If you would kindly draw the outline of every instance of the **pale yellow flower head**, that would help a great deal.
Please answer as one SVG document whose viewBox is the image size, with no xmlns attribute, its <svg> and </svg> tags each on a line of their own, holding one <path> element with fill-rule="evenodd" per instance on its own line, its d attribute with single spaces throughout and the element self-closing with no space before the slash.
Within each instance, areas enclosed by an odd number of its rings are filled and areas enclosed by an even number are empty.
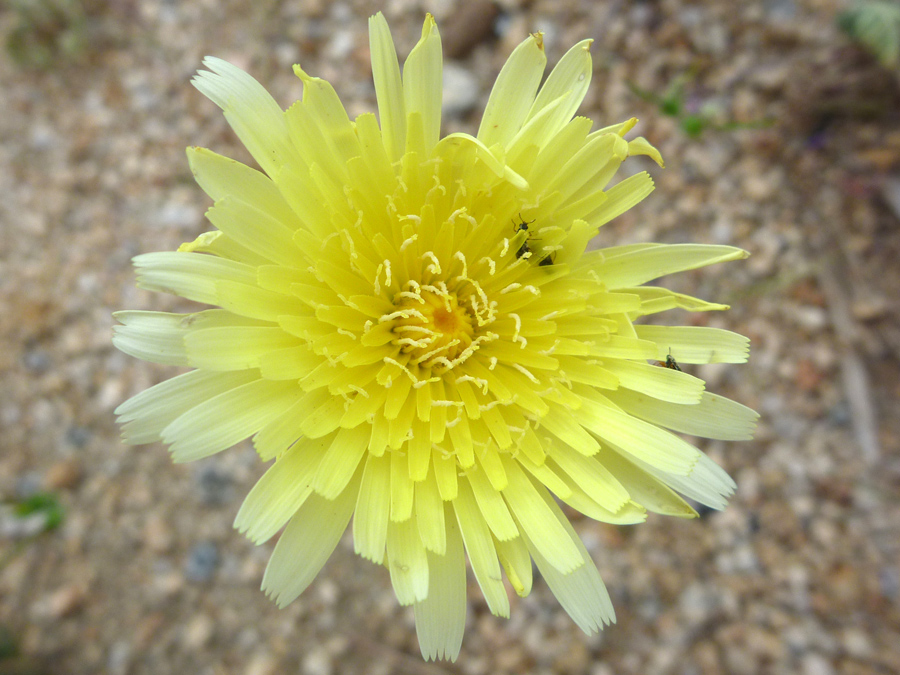
<svg viewBox="0 0 900 675">
<path fill-rule="evenodd" d="M 127 443 L 166 442 L 178 463 L 205 457 L 250 437 L 262 460 L 274 462 L 246 498 L 234 525 L 259 544 L 283 529 L 266 571 L 262 588 L 283 607 L 310 585 L 351 521 L 355 552 L 387 567 L 399 602 L 413 606 L 423 656 L 456 659 L 466 619 L 466 554 L 492 613 L 508 617 L 510 606 L 501 568 L 514 591 L 524 596 L 532 589 L 532 559 L 567 612 L 588 633 L 615 619 L 598 571 L 556 500 L 604 523 L 637 524 L 651 511 L 681 517 L 697 515 L 679 494 L 720 509 L 735 486 L 725 472 L 673 432 L 727 440 L 750 438 L 757 414 L 738 404 L 705 391 L 703 380 L 662 363 L 745 362 L 749 341 L 725 330 L 638 324 L 647 315 L 678 307 L 696 312 L 727 308 L 646 284 L 666 274 L 745 257 L 744 251 L 726 246 L 639 244 L 586 252 L 599 227 L 641 201 L 654 187 L 645 171 L 607 187 L 622 162 L 635 153 L 663 163 L 658 152 L 643 138 L 624 140 L 635 119 L 591 132 L 592 121 L 575 115 L 591 79 L 590 40 L 574 45 L 540 87 L 546 61 L 539 33 L 515 49 L 493 88 L 478 134 L 441 136 L 441 40 L 431 15 L 401 72 L 387 24 L 379 13 L 369 23 L 378 112 L 351 121 L 330 84 L 295 67 L 304 96 L 284 112 L 252 77 L 220 59 L 208 58 L 193 83 L 222 109 L 262 172 L 198 147 L 187 150 L 192 172 L 214 203 L 206 215 L 215 228 L 175 251 L 135 257 L 139 285 L 215 307 L 190 314 L 131 311 L 117 313 L 116 347 L 139 358 L 193 369 L 135 396 L 118 408 Z"/>
</svg>

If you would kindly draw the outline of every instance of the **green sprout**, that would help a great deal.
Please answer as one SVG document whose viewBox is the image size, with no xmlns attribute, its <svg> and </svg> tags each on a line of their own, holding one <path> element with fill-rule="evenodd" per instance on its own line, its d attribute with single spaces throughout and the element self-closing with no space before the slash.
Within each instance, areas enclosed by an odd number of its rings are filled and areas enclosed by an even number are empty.
<svg viewBox="0 0 900 675">
<path fill-rule="evenodd" d="M 896 67 L 900 61 L 900 3 L 894 1 L 876 0 L 863 2 L 840 14 L 837 19 L 838 26 L 853 40 L 868 50 L 886 67 Z"/>
<path fill-rule="evenodd" d="M 32 524 L 26 529 L 27 533 L 5 552 L 0 558 L 0 571 L 31 543 L 44 534 L 58 528 L 65 519 L 65 511 L 55 494 L 39 492 L 24 498 L 5 502 L 9 514 L 13 519 L 21 521 L 28 520 Z"/>
<path fill-rule="evenodd" d="M 51 493 L 36 493 L 14 504 L 14 512 L 17 517 L 24 518 L 36 514 L 41 514 L 44 520 L 42 531 L 47 532 L 56 529 L 64 519 L 65 511 L 55 495 Z"/>
<path fill-rule="evenodd" d="M 706 130 L 729 131 L 743 129 L 765 128 L 773 124 L 771 119 L 763 119 L 746 122 L 729 121 L 722 123 L 716 121 L 720 112 L 718 106 L 711 102 L 695 105 L 689 103 L 685 85 L 693 78 L 693 72 L 677 76 L 670 84 L 663 95 L 640 88 L 632 82 L 627 83 L 628 87 L 636 96 L 657 106 L 662 114 L 677 120 L 682 131 L 691 138 L 697 138 Z"/>
</svg>

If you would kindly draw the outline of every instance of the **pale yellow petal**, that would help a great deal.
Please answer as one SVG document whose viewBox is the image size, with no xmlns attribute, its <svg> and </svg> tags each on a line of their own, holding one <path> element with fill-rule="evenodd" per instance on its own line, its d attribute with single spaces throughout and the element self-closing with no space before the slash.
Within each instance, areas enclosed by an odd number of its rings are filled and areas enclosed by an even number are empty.
<svg viewBox="0 0 900 675">
<path fill-rule="evenodd" d="M 435 21 L 429 13 L 424 23 L 420 40 L 410 53 L 404 65 L 402 78 L 405 107 L 407 115 L 417 113 L 421 116 L 425 154 L 429 152 L 437 144 L 440 132 L 441 118 L 442 83 L 442 52 L 440 36 Z"/>
<path fill-rule="evenodd" d="M 592 72 L 592 62 L 590 54 L 590 47 L 593 41 L 588 39 L 578 43 L 568 50 L 553 69 L 541 88 L 525 121 L 536 115 L 547 105 L 560 97 L 564 97 L 564 105 L 558 107 L 554 112 L 554 122 L 545 129 L 549 141 L 573 116 L 584 99 L 590 84 Z"/>
<path fill-rule="evenodd" d="M 620 386 L 668 402 L 689 405 L 699 403 L 705 388 L 704 381 L 687 373 L 668 368 L 651 365 L 641 361 L 637 361 L 619 360 L 610 360 L 603 366 L 618 379 Z"/>
<path fill-rule="evenodd" d="M 526 543 L 542 575 L 562 606 L 582 630 L 588 634 L 601 630 L 604 626 L 615 622 L 615 614 L 611 601 L 597 569 L 577 534 L 551 497 L 542 494 L 546 505 L 577 550 L 582 563 L 573 571 L 564 574 L 546 558 L 543 551 L 531 537 L 525 536 Z"/>
<path fill-rule="evenodd" d="M 275 220 L 291 228 L 299 227 L 300 223 L 297 216 L 289 206 L 273 181 L 264 174 L 237 161 L 223 156 L 205 148 L 197 147 L 188 147 L 187 152 L 188 161 L 195 179 L 202 189 L 216 202 L 230 196 L 261 209 Z"/>
<path fill-rule="evenodd" d="M 598 278 L 609 288 L 614 289 L 639 285 L 666 275 L 719 263 L 746 258 L 748 252 L 729 246 L 690 244 L 681 244 L 667 245 L 659 244 L 634 251 L 626 251 L 617 255 L 615 251 L 604 251 L 605 260 L 595 268 Z"/>
<path fill-rule="evenodd" d="M 242 142 L 266 173 L 272 176 L 278 168 L 296 157 L 289 139 L 281 108 L 264 88 L 252 77 L 238 68 L 220 59 L 208 56 L 202 62 L 210 71 L 199 71 L 192 81 L 195 87 L 222 109 L 226 118 Z"/>
<path fill-rule="evenodd" d="M 599 456 L 605 465 L 609 468 L 628 491 L 632 499 L 646 509 L 652 512 L 682 518 L 696 518 L 697 514 L 695 510 L 661 480 L 640 468 L 621 453 L 616 452 L 608 447 L 601 449 Z"/>
<path fill-rule="evenodd" d="M 716 328 L 701 326 L 674 326 L 636 325 L 635 329 L 640 339 L 656 343 L 658 351 L 653 358 L 663 360 L 670 354 L 680 363 L 746 363 L 749 352 L 749 339 L 734 332 Z"/>
<path fill-rule="evenodd" d="M 571 573 L 584 562 L 575 543 L 555 516 L 548 504 L 552 499 L 542 485 L 535 485 L 514 460 L 504 456 L 504 464 L 510 480 L 509 486 L 503 494 L 520 526 L 520 531 L 527 535 L 529 539 L 554 568 L 564 575 Z"/>
<path fill-rule="evenodd" d="M 387 540 L 387 559 L 391 582 L 400 605 L 407 606 L 426 599 L 429 593 L 429 570 L 427 553 L 418 532 L 415 513 L 411 517 L 401 522 L 389 521 Z"/>
<path fill-rule="evenodd" d="M 312 479 L 321 460 L 321 453 L 328 445 L 321 439 L 308 440 L 304 439 L 295 444 L 280 457 L 276 461 L 253 487 L 244 500 L 234 522 L 235 528 L 257 544 L 267 541 L 289 520 L 312 492 Z"/>
<path fill-rule="evenodd" d="M 361 425 L 355 428 L 340 428 L 331 443 L 322 456 L 321 461 L 313 481 L 313 490 L 327 499 L 333 499 L 342 492 L 356 471 L 366 450 L 371 430 L 365 425 Z"/>
<path fill-rule="evenodd" d="M 378 564 L 383 561 L 386 542 L 390 508 L 390 458 L 386 456 L 377 457 L 371 454 L 367 457 L 355 511 L 353 523 L 354 548 L 356 553 Z"/>
<path fill-rule="evenodd" d="M 659 426 L 682 433 L 705 438 L 734 441 L 751 439 L 759 417 L 758 413 L 743 405 L 721 396 L 704 392 L 699 403 L 688 408 L 682 405 L 656 400 L 638 393 L 623 390 L 609 393 L 609 399 L 631 414 Z"/>
<path fill-rule="evenodd" d="M 174 294 L 198 302 L 208 304 L 218 304 L 217 283 L 222 280 L 243 283 L 256 283 L 256 269 L 245 264 L 198 253 L 166 252 L 156 252 L 136 256 L 133 261 L 137 275 L 137 287 L 147 290 Z"/>
<path fill-rule="evenodd" d="M 296 384 L 289 382 L 277 382 L 258 379 L 225 392 L 187 410 L 164 428 L 161 433 L 162 440 L 170 445 L 170 451 L 176 463 L 191 461 L 219 452 L 256 433 L 270 421 L 292 405 L 297 396 Z"/>
<path fill-rule="evenodd" d="M 446 553 L 442 555 L 427 551 L 427 561 L 430 572 L 428 597 L 414 603 L 416 628 L 422 654 L 426 660 L 443 659 L 455 661 L 460 651 L 466 619 L 466 577 L 462 538 L 452 513 L 448 513 L 445 519 L 447 524 L 446 542 Z"/>
<path fill-rule="evenodd" d="M 161 312 L 135 311 L 119 311 L 112 315 L 122 325 L 114 325 L 112 342 L 116 348 L 134 357 L 153 362 L 167 365 L 188 366 L 188 358 L 184 344 L 184 337 L 187 331 L 184 321 L 187 315 Z"/>
<path fill-rule="evenodd" d="M 509 602 L 502 580 L 500 567 L 491 534 L 479 510 L 468 480 L 460 480 L 458 497 L 452 502 L 457 520 L 474 573 L 490 610 L 494 615 L 508 618 L 510 609 Z"/>
<path fill-rule="evenodd" d="M 123 425 L 123 441 L 130 444 L 144 444 L 162 440 L 162 430 L 192 406 L 196 406 L 221 394 L 260 379 L 255 371 L 243 371 L 220 373 L 195 370 L 162 382 L 147 389 L 126 401 L 116 408 L 115 413 L 118 417 L 118 422 Z"/>
<path fill-rule="evenodd" d="M 391 162 L 398 161 L 403 155 L 406 139 L 406 112 L 399 63 L 393 41 L 386 21 L 382 13 L 378 12 L 369 19 L 369 33 L 372 69 L 383 139 L 388 158 Z"/>
<path fill-rule="evenodd" d="M 415 484 L 415 507 L 416 519 L 420 537 L 423 544 L 427 550 L 440 556 L 446 553 L 447 537 L 443 503 L 434 476 L 434 471 L 429 471 L 425 479 Z"/>
<path fill-rule="evenodd" d="M 284 607 L 298 597 L 315 578 L 336 547 L 350 520 L 357 495 L 361 470 L 340 496 L 334 500 L 327 500 L 314 492 L 303 504 L 292 518 L 278 542 L 266 568 L 262 583 L 262 590 L 276 602 L 279 607 Z"/>
<path fill-rule="evenodd" d="M 213 370 L 238 370 L 259 367 L 262 356 L 269 352 L 296 346 L 299 342 L 297 338 L 286 333 L 278 326 L 248 326 L 234 325 L 195 330 L 191 330 L 185 335 L 184 340 L 188 361 L 191 366 Z"/>
<path fill-rule="evenodd" d="M 677 436 L 634 417 L 612 406 L 608 401 L 604 404 L 602 395 L 582 391 L 584 398 L 582 407 L 579 411 L 579 418 L 586 427 L 600 438 L 622 448 L 631 455 L 663 470 L 683 475 L 687 475 L 696 463 L 700 454 L 698 450 Z"/>
<path fill-rule="evenodd" d="M 519 130 L 526 119 L 531 108 L 546 65 L 542 34 L 532 34 L 515 49 L 501 69 L 490 95 L 477 135 L 478 140 L 486 146 L 497 144 L 504 145 L 510 141 Z"/>
</svg>

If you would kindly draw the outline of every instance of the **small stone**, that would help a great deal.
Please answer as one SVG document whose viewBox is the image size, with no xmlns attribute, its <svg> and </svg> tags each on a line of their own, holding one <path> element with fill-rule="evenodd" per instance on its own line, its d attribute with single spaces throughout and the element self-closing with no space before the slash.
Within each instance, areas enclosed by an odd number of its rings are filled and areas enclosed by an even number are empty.
<svg viewBox="0 0 900 675">
<path fill-rule="evenodd" d="M 813 392 L 817 391 L 824 377 L 824 373 L 817 369 L 815 365 L 808 359 L 799 359 L 796 364 L 795 383 L 800 390 L 807 392 Z"/>
<path fill-rule="evenodd" d="M 344 29 L 335 31 L 325 47 L 324 52 L 327 57 L 336 61 L 342 61 L 346 59 L 357 44 L 357 37 L 353 31 L 348 29 Z"/>
<path fill-rule="evenodd" d="M 525 655 L 520 647 L 516 646 L 502 649 L 495 654 L 494 660 L 494 664 L 497 670 L 507 672 L 520 671 L 519 667 L 523 662 Z"/>
<path fill-rule="evenodd" d="M 38 601 L 35 612 L 39 615 L 54 620 L 65 618 L 74 614 L 83 607 L 86 597 L 86 592 L 83 586 L 75 584 L 71 584 L 55 591 Z"/>
<path fill-rule="evenodd" d="M 182 641 L 185 646 L 190 649 L 198 649 L 203 647 L 208 644 L 214 633 L 214 622 L 208 615 L 196 615 L 188 624 L 183 634 Z"/>
<path fill-rule="evenodd" d="M 91 431 L 87 428 L 78 426 L 74 426 L 67 429 L 65 436 L 66 442 L 76 448 L 82 448 L 87 445 L 91 438 Z"/>
<path fill-rule="evenodd" d="M 137 651 L 144 651 L 152 642 L 156 640 L 160 630 L 166 623 L 166 616 L 161 612 L 155 612 L 145 617 L 138 625 L 134 633 L 134 645 Z"/>
<path fill-rule="evenodd" d="M 445 117 L 459 117 L 473 108 L 477 104 L 480 92 L 477 78 L 471 72 L 460 65 L 452 62 L 444 63 L 443 76 L 442 112 Z"/>
<path fill-rule="evenodd" d="M 233 478 L 230 472 L 218 464 L 210 462 L 200 465 L 195 473 L 195 477 L 199 490 L 199 498 L 202 503 L 212 506 L 227 504 L 232 500 L 234 494 L 233 485 Z"/>
<path fill-rule="evenodd" d="M 252 657 L 245 670 L 243 675 L 274 675 L 279 670 L 277 661 L 271 656 L 267 654 L 261 653 Z"/>
<path fill-rule="evenodd" d="M 159 576 L 154 581 L 154 588 L 165 598 L 171 598 L 179 594 L 184 587 L 184 576 L 174 571 L 170 571 Z"/>
<path fill-rule="evenodd" d="M 583 642 L 575 640 L 571 643 L 568 649 L 564 650 L 554 661 L 553 673 L 569 674 L 573 675 L 584 672 L 590 661 L 590 654 Z"/>
<path fill-rule="evenodd" d="M 449 13 L 441 23 L 441 35 L 444 54 L 451 59 L 462 59 L 468 56 L 478 44 L 490 38 L 495 26 L 495 22 L 501 14 L 498 3 L 487 0 L 469 0 L 459 4 L 455 11 Z M 434 8 L 441 7 L 437 3 Z"/>
<path fill-rule="evenodd" d="M 217 548 L 215 544 L 211 542 L 201 542 L 193 547 L 189 554 L 188 559 L 184 568 L 184 576 L 189 580 L 193 582 L 205 582 L 210 580 L 218 564 L 219 557 Z"/>
<path fill-rule="evenodd" d="M 73 488 L 79 483 L 82 475 L 81 469 L 78 462 L 71 459 L 55 462 L 47 471 L 44 478 L 44 484 L 48 490 L 61 490 Z"/>
<path fill-rule="evenodd" d="M 801 663 L 801 669 L 802 675 L 833 675 L 835 671 L 829 660 L 820 654 L 814 653 L 809 653 L 804 656 Z"/>
<path fill-rule="evenodd" d="M 172 548 L 173 542 L 173 533 L 167 522 L 162 518 L 156 515 L 151 515 L 147 520 L 143 529 L 143 542 L 148 549 L 156 553 L 163 553 L 167 552 Z"/>
<path fill-rule="evenodd" d="M 111 675 L 125 675 L 127 672 L 131 663 L 131 646 L 127 641 L 119 640 L 112 645 L 109 651 L 107 659 L 107 672 Z"/>
<path fill-rule="evenodd" d="M 331 675 L 333 671 L 333 666 L 332 661 L 326 649 L 321 644 L 309 650 L 303 660 L 302 667 L 302 672 L 306 675 Z"/>
<path fill-rule="evenodd" d="M 867 659 L 871 657 L 873 649 L 871 640 L 864 632 L 857 628 L 848 628 L 843 635 L 842 643 L 845 650 L 852 657 L 860 659 Z"/>
<path fill-rule="evenodd" d="M 863 321 L 871 321 L 883 318 L 890 313 L 890 303 L 884 296 L 867 296 L 864 298 L 855 300 L 851 308 L 854 317 Z"/>
<path fill-rule="evenodd" d="M 24 353 L 23 362 L 26 368 L 31 371 L 37 373 L 42 373 L 47 371 L 52 365 L 52 360 L 49 354 L 44 349 L 30 349 Z"/>
<path fill-rule="evenodd" d="M 878 577 L 881 591 L 884 596 L 892 600 L 896 600 L 900 595 L 900 574 L 896 568 L 892 567 L 884 567 L 880 569 Z"/>
<path fill-rule="evenodd" d="M 26 499 L 40 492 L 42 484 L 42 479 L 38 473 L 30 471 L 19 476 L 16 481 L 15 488 L 15 493 L 18 499 Z"/>
<path fill-rule="evenodd" d="M 679 604 L 682 614 L 691 625 L 700 625 L 710 617 L 717 606 L 717 602 L 715 590 L 695 581 L 683 591 L 679 600 Z"/>
</svg>

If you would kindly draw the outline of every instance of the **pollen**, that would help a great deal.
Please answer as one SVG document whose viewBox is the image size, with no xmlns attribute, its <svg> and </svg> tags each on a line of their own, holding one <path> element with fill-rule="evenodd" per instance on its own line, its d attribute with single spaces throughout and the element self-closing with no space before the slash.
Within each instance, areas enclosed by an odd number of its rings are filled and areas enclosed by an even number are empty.
<svg viewBox="0 0 900 675">
<path fill-rule="evenodd" d="M 396 313 L 402 318 L 397 320 L 393 331 L 396 337 L 393 342 L 404 353 L 409 355 L 412 363 L 443 372 L 449 363 L 453 364 L 473 345 L 474 332 L 471 310 L 460 304 L 456 294 L 436 288 L 432 290 L 421 289 L 416 292 L 402 292 Z"/>
</svg>

